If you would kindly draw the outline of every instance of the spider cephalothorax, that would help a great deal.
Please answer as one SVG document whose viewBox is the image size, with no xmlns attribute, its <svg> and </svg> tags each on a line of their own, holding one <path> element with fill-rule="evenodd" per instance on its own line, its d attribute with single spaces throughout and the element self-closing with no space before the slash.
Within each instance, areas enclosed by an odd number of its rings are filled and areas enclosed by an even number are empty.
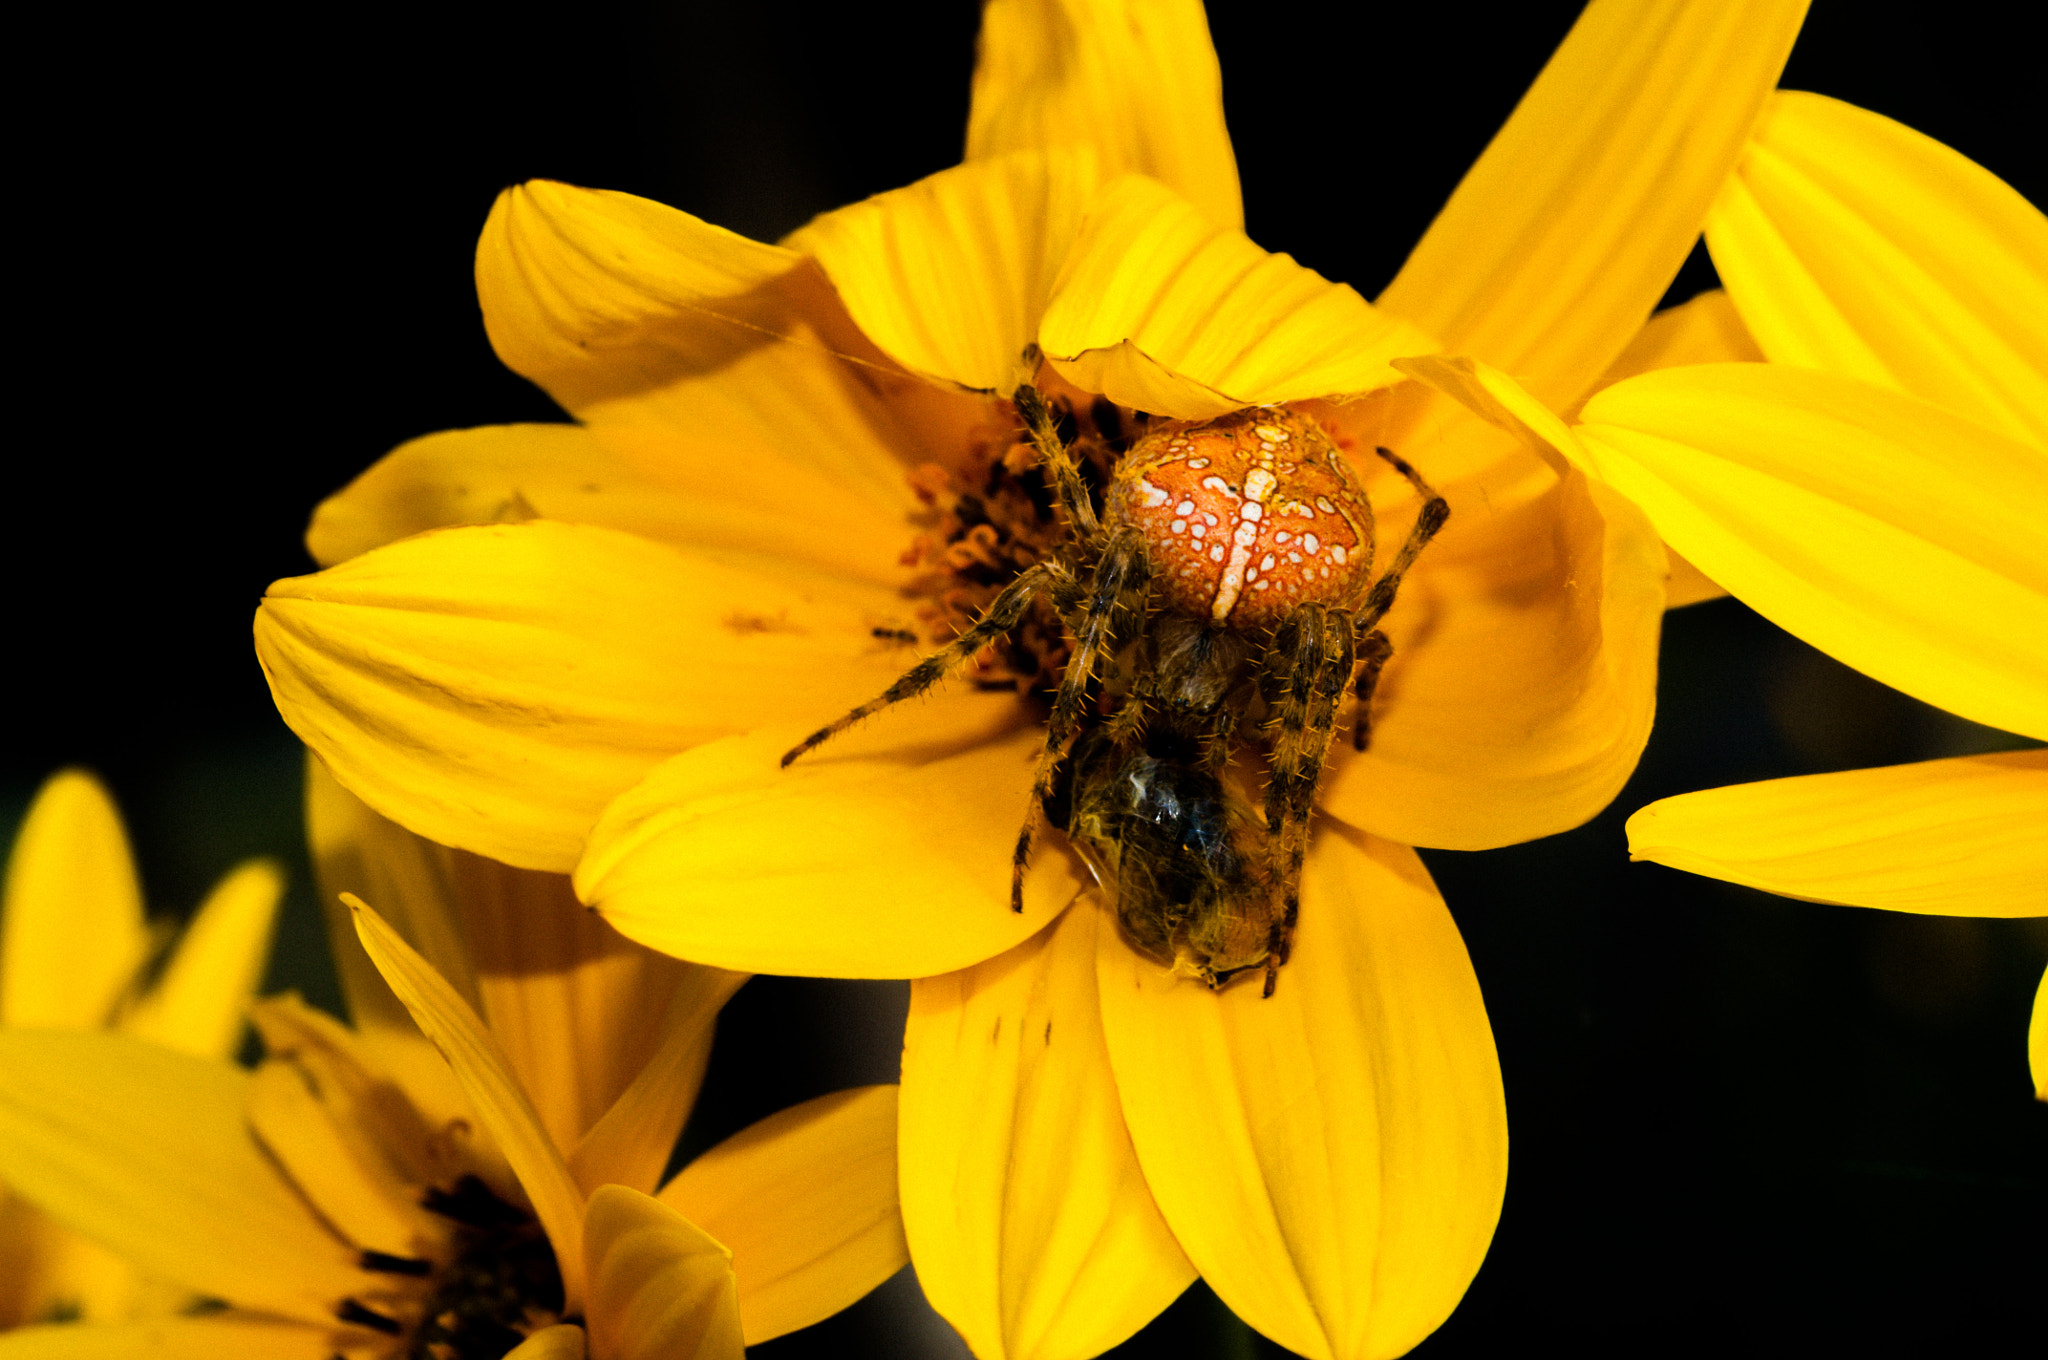
<svg viewBox="0 0 2048 1360">
<path fill-rule="evenodd" d="M 808 738 L 784 757 L 785 765 L 862 718 L 921 692 L 1048 609 L 1065 629 L 1070 647 L 1053 692 L 1045 746 L 1013 861 L 1012 904 L 1017 906 L 1039 815 L 1063 830 L 1111 895 L 1125 940 L 1151 958 L 1214 986 L 1263 965 L 1269 994 L 1291 941 L 1313 800 L 1342 703 L 1355 693 L 1354 743 L 1365 748 L 1372 690 L 1392 648 L 1378 626 L 1412 560 L 1447 519 L 1448 507 L 1406 463 L 1384 448 L 1376 451 L 1423 496 L 1423 509 L 1397 555 L 1373 581 L 1374 517 L 1365 490 L 1345 456 L 1315 419 L 1285 406 L 1248 408 L 1202 422 L 1154 421 L 1118 456 L 1114 431 L 1088 437 L 1079 455 L 1070 440 L 1077 423 L 1026 385 L 1013 398 L 1066 529 L 1002 588 L 978 620 L 871 701 Z M 1240 790 L 1239 757 L 1266 765 L 1262 811 Z M 1092 425 L 1117 425 L 1112 407 L 1098 402 Z M 1114 457 L 1106 488 L 1086 474 Z"/>
</svg>

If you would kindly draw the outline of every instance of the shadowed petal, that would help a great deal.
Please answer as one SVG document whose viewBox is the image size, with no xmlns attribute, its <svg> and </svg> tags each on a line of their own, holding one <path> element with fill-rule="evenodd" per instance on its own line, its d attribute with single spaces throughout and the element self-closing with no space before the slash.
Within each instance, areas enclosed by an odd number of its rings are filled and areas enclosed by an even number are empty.
<svg viewBox="0 0 2048 1360">
<path fill-rule="evenodd" d="M 1376 310 L 1349 287 L 1329 282 L 1285 256 L 1267 253 L 1235 228 L 1220 225 L 1154 180 L 1128 174 L 1106 187 L 1091 206 L 1084 230 L 1057 284 L 1037 337 L 1046 354 L 1067 379 L 1129 406 L 1178 418 L 1204 418 L 1249 405 L 1363 392 L 1399 380 L 1388 361 L 1436 350 L 1434 341 L 1393 315 Z"/>
<path fill-rule="evenodd" d="M 1080 890 L 1080 870 L 1057 844 L 1041 845 L 1034 857 L 1021 915 L 1009 908 L 1010 864 L 1043 735 L 1011 697 L 947 690 L 883 714 L 783 769 L 778 759 L 805 734 L 801 728 L 775 728 L 705 745 L 669 761 L 607 809 L 574 876 L 578 894 L 629 937 L 677 957 L 747 971 L 845 977 L 918 977 L 951 970 L 1000 954 L 1039 929 Z"/>
<path fill-rule="evenodd" d="M 819 709 L 848 708 L 893 681 L 901 660 L 872 636 L 874 621 L 901 606 L 896 595 L 810 577 L 753 575 L 610 530 L 543 522 L 443 530 L 402 541 L 319 573 L 275 583 L 257 617 L 258 650 L 282 714 L 346 786 L 388 817 L 432 839 L 526 868 L 566 871 L 602 807 L 668 755 L 708 739 Z"/>
<path fill-rule="evenodd" d="M 1771 365 L 1718 365 L 1651 373 L 1606 390 L 1589 402 L 1577 434 L 1592 470 L 1642 507 L 1667 542 L 1753 608 L 1799 637 L 1879 680 L 1981 723 L 2048 738 L 2048 486 L 2038 451 L 1927 403 L 1838 376 Z"/>
<path fill-rule="evenodd" d="M 326 1360 L 367 1338 L 341 1327 L 324 1327 L 258 1318 L 228 1317 L 170 1317 L 113 1325 L 66 1323 L 20 1329 L 0 1335 L 0 1356 L 8 1360 Z"/>
<path fill-rule="evenodd" d="M 11 1026 L 83 1028 L 104 1024 L 150 949 L 139 883 L 117 808 L 97 780 L 83 771 L 65 770 L 47 780 L 24 818 L 7 865 L 4 904 L 0 904 L 0 1024 Z"/>
<path fill-rule="evenodd" d="M 754 1124 L 694 1160 L 656 1196 L 728 1247 L 733 1254 L 740 1314 L 747 1344 L 756 1344 L 818 1322 L 860 1299 L 909 1262 L 897 1196 L 897 1086 L 884 1085 L 837 1092 L 791 1107 Z"/>
<path fill-rule="evenodd" d="M 1440 488 L 1453 509 L 1446 527 L 1421 555 L 1382 625 L 1394 647 L 1375 696 L 1368 750 L 1355 754 L 1348 722 L 1340 729 L 1320 795 L 1323 806 L 1356 825 L 1407 844 L 1477 850 L 1546 835 L 1581 824 L 1610 802 L 1632 771 L 1648 734 L 1654 708 L 1657 644 L 1666 597 L 1666 553 L 1642 513 L 1574 471 L 1562 477 L 1513 440 L 1434 394 L 1416 413 L 1377 437 L 1413 456 Z M 1390 555 L 1417 511 L 1413 494 L 1380 510 L 1381 553 Z"/>
<path fill-rule="evenodd" d="M 1789 778 L 1701 791 L 1662 800 L 1637 811 L 1628 822 L 1631 856 L 1797 898 L 1927 914 L 1986 916 L 2048 916 L 2048 751 L 2033 750 Z"/>
<path fill-rule="evenodd" d="M 1051 927 L 1009 952 L 976 967 L 915 982 L 905 1040 L 901 1166 L 905 1224 L 926 1294 L 983 1360 L 1085 1360 L 1125 1340 L 1157 1315 L 1192 1281 L 1195 1272 L 1162 1219 L 1132 1149 L 1104 1048 L 1095 974 L 1096 935 L 1114 933 L 1102 908 L 1084 898 Z"/>
<path fill-rule="evenodd" d="M 1807 0 L 1740 0 L 1704 5 L 1685 0 L 1593 0 L 1377 303 L 1438 337 L 1447 349 L 1476 356 L 1514 375 L 1560 409 L 1571 405 L 1627 346 L 1693 247 L 1712 199 L 1735 164 L 1803 22 Z"/>
<path fill-rule="evenodd" d="M 1005 396 L 1032 371 L 1024 356 L 1101 175 L 1092 149 L 1081 146 L 1054 151 L 1025 151 L 965 164 L 817 218 L 789 238 L 787 244 L 817 259 L 863 332 L 899 363 L 934 379 Z"/>
<path fill-rule="evenodd" d="M 2048 217 L 1988 171 L 1933 139 L 1873 112 L 1807 92 L 1776 94 L 1737 173 L 1727 184 L 1708 222 L 1708 241 L 1730 296 L 1772 360 L 1851 376 L 1932 402 L 2038 448 L 2048 448 Z"/>
<path fill-rule="evenodd" d="M 1243 215 L 1238 173 L 1224 120 L 1220 70 L 1200 0 L 1101 3 L 1096 0 L 997 0 L 984 8 L 967 137 L 967 158 L 974 160 L 1019 150 L 1087 144 L 1101 156 L 1109 172 L 1139 171 L 1171 187 L 1220 225 L 1242 227 Z"/>
<path fill-rule="evenodd" d="M 639 1192 L 613 1185 L 600 1188 L 591 1198 L 584 1229 L 590 1282 L 589 1345 L 591 1360 L 740 1360 L 743 1344 L 730 1252 L 671 1208 Z"/>
<path fill-rule="evenodd" d="M 583 1196 L 491 1035 L 465 1001 L 371 909 L 351 897 L 359 937 L 391 987 L 454 1070 L 479 1119 L 501 1149 L 527 1195 L 553 1247 L 563 1281 L 566 1314 L 575 1314 L 583 1303 Z"/>
<path fill-rule="evenodd" d="M 200 1056 L 224 1059 L 232 1057 L 243 1034 L 248 1004 L 267 964 L 277 912 L 285 885 L 282 869 L 273 861 L 259 858 L 240 865 L 216 886 L 180 937 L 158 981 L 121 1023 L 121 1029 L 145 1039 Z"/>
<path fill-rule="evenodd" d="M 616 1048 L 637 1052 L 649 1038 L 659 1041 L 627 1085 L 575 1145 L 570 1157 L 570 1169 L 587 1194 L 600 1184 L 614 1183 L 651 1192 L 657 1184 L 701 1087 L 719 1011 L 749 975 L 682 963 L 633 945 L 634 952 L 648 955 L 666 967 L 669 997 L 666 1007 L 641 1018 L 660 1020 L 636 1027 L 638 1044 L 617 1043 Z M 582 994 L 561 1013 L 590 1024 L 602 982 L 601 970 L 582 970 L 570 983 Z M 579 1045 L 566 1046 L 559 1056 L 567 1071 L 604 1062 L 612 1050 L 596 1047 L 603 1033 L 593 1024 Z M 618 938 L 600 918 L 579 908 L 582 916 Z M 532 1000 L 547 1000 L 545 992 Z"/>
<path fill-rule="evenodd" d="M 1500 1074 L 1479 988 L 1456 928 L 1414 853 L 1325 819 L 1304 871 L 1300 926 L 1274 996 L 1262 999 L 1256 982 L 1216 994 L 1140 958 L 1105 930 L 1098 954 L 1104 1027 L 1124 1109 L 1144 1175 L 1177 1239 L 1225 1304 L 1265 1335 L 1313 1360 L 1360 1360 L 1404 1354 L 1450 1315 L 1480 1265 L 1499 1215 L 1507 1169 L 1506 1124 Z"/>
<path fill-rule="evenodd" d="M 581 1326 L 562 1324 L 541 1329 L 505 1355 L 504 1360 L 585 1360 L 587 1353 L 587 1334 Z"/>
<path fill-rule="evenodd" d="M 0 1031 L 0 1177 L 63 1223 L 103 1243 L 143 1271 L 205 1295 L 322 1324 L 331 1323 L 336 1305 L 370 1279 L 354 1267 L 352 1253 L 320 1223 L 246 1131 L 244 1115 L 249 1077 L 243 1070 L 116 1034 Z"/>
</svg>

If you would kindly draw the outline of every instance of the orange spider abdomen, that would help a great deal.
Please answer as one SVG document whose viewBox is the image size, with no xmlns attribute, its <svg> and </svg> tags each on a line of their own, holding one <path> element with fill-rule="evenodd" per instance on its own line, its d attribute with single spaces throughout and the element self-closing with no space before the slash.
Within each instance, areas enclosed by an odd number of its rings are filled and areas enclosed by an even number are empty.
<svg viewBox="0 0 2048 1360">
<path fill-rule="evenodd" d="M 1143 534 L 1156 585 L 1164 602 L 1181 611 L 1245 633 L 1269 628 L 1293 608 L 1312 601 L 1344 606 L 1359 594 L 1371 567 L 1374 520 L 1366 493 L 1341 451 L 1313 420 L 1283 407 L 1247 408 L 1212 420 L 1155 427 L 1120 460 L 1110 494 L 1110 512 L 1137 527 Z"/>
</svg>

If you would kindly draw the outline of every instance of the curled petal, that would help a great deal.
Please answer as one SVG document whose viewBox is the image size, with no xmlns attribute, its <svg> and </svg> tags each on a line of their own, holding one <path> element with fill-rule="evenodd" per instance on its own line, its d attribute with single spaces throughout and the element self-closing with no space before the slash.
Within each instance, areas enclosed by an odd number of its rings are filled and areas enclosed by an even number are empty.
<svg viewBox="0 0 2048 1360">
<path fill-rule="evenodd" d="M 1048 929 L 996 959 L 962 971 L 916 981 L 905 1041 L 901 1164 L 905 1221 L 925 1293 L 984 1360 L 1086 1360 L 1123 1341 L 1159 1313 L 1193 1280 L 1194 1270 L 1161 1217 L 1132 1148 L 1104 1047 L 1095 973 L 1097 933 L 1113 933 L 1102 907 L 1084 898 Z"/>
<path fill-rule="evenodd" d="M 1737 174 L 1729 180 L 1708 222 L 1708 241 L 1731 298 L 1772 360 L 1858 378 L 1930 401 L 2015 439 L 2048 449 L 2048 218 L 1998 177 L 1938 142 L 1880 115 L 1817 94 L 1786 91 L 1775 95 Z"/>
<path fill-rule="evenodd" d="M 2048 486 L 2039 451 L 1927 403 L 1843 377 L 1773 365 L 1717 365 L 1648 373 L 1600 393 L 1586 405 L 1578 455 L 1600 476 L 1642 508 L 1668 543 L 1746 603 L 1795 635 L 1881 681 L 1981 723 L 2048 738 Z"/>
<path fill-rule="evenodd" d="M 794 251 L 755 242 L 648 199 L 539 180 L 505 190 L 494 205 L 478 244 L 475 274 L 487 332 L 500 358 L 515 371 L 539 384 L 573 413 L 601 401 L 648 390 L 690 373 L 707 371 L 788 328 L 774 284 L 803 262 Z"/>
<path fill-rule="evenodd" d="M 2048 916 L 2048 751 L 2035 750 L 1788 778 L 1698 792 L 1660 800 L 1635 813 L 1628 823 L 1631 857 L 1808 900 L 1938 915 Z"/>
<path fill-rule="evenodd" d="M 574 1314 L 582 1303 L 584 1288 L 582 1237 L 584 1198 L 492 1036 L 465 1001 L 370 908 L 350 898 L 360 940 L 395 993 L 453 1069 L 481 1123 L 503 1151 L 548 1236 L 562 1274 L 567 1311 Z"/>
<path fill-rule="evenodd" d="M 1024 912 L 1009 910 L 1010 864 L 1044 730 L 1026 723 L 1013 697 L 947 691 L 882 714 L 783 769 L 779 758 L 805 734 L 801 728 L 774 728 L 702 746 L 668 762 L 606 809 L 574 878 L 578 894 L 629 937 L 676 957 L 745 971 L 843 977 L 918 977 L 945 972 L 998 955 L 1034 933 L 1073 898 L 1082 881 L 1073 859 L 1056 844 L 1041 844 L 1025 883 Z"/>
<path fill-rule="evenodd" d="M 1414 853 L 1326 819 L 1308 859 L 1293 952 L 1270 998 L 1254 982 L 1213 993 L 1137 956 L 1110 931 L 1101 932 L 1097 957 L 1107 1044 L 1139 1163 L 1173 1233 L 1208 1283 L 1240 1317 L 1288 1349 L 1318 1360 L 1401 1356 L 1443 1323 L 1478 1270 L 1498 1219 L 1507 1176 L 1507 1133 L 1501 1077 L 1478 984 L 1455 926 Z"/>
<path fill-rule="evenodd" d="M 676 552 L 617 531 L 539 521 L 530 524 L 451 529 L 410 538 L 313 575 L 275 583 L 257 619 L 258 650 L 282 714 L 347 787 L 390 818 L 432 839 L 525 868 L 566 871 L 603 806 L 667 756 L 707 739 L 790 717 L 808 707 L 850 706 L 892 680 L 899 660 L 872 637 L 873 622 L 900 603 L 894 595 L 811 578 L 756 575 Z"/>
<path fill-rule="evenodd" d="M 1436 350 L 1430 337 L 1282 255 L 1267 253 L 1237 229 L 1219 224 L 1154 180 L 1128 174 L 1107 186 L 1093 204 L 1039 329 L 1039 343 L 1061 373 L 1080 386 L 1136 408 L 1179 418 L 1207 417 L 1250 405 L 1364 392 L 1398 381 L 1389 361 Z"/>
<path fill-rule="evenodd" d="M 1017 150 L 1083 145 L 1094 148 L 1112 174 L 1132 170 L 1167 184 L 1220 225 L 1240 227 L 1243 217 L 1239 178 L 1224 119 L 1220 69 L 1200 0 L 1093 2 L 1089 0 L 995 0 L 984 11 L 966 141 L 970 161 Z"/>
<path fill-rule="evenodd" d="M 744 1349 L 730 1252 L 674 1210 L 643 1193 L 609 1184 L 592 1195 L 582 1236 L 588 1245 L 588 1276 L 590 1281 L 589 1344 L 591 1360 L 740 1360 Z"/>
<path fill-rule="evenodd" d="M 1511 372 L 1561 410 L 1571 405 L 1628 345 L 1696 241 L 1710 202 L 1740 157 L 1749 132 L 1778 78 L 1807 9 L 1806 0 L 1746 0 L 1704 5 L 1684 0 L 1593 0 L 1377 303 L 1439 337 L 1446 347 Z"/>
<path fill-rule="evenodd" d="M 897 1202 L 897 1087 L 886 1084 L 836 1092 L 793 1106 L 752 1125 L 693 1160 L 656 1196 L 732 1250 L 744 1337 L 751 1346 L 812 1324 L 849 1306 L 895 1274 L 909 1259 Z"/>
<path fill-rule="evenodd" d="M 1448 524 L 1416 561 L 1383 625 L 1394 649 L 1376 690 L 1367 750 L 1355 753 L 1348 722 L 1340 730 L 1320 796 L 1325 807 L 1357 825 L 1407 844 L 1476 850 L 1550 834 L 1584 823 L 1611 800 L 1634 769 L 1653 719 L 1658 636 L 1666 600 L 1667 553 L 1639 511 L 1574 470 L 1560 477 L 1524 447 L 1441 398 L 1434 398 L 1414 421 L 1433 441 L 1388 438 L 1432 478 L 1443 465 L 1455 480 L 1437 483 L 1453 509 Z M 1416 513 L 1413 496 L 1381 513 L 1382 552 L 1390 554 Z"/>
<path fill-rule="evenodd" d="M 342 1241 L 323 1226 L 243 1124 L 250 1077 L 232 1064 L 210 1061 L 118 1034 L 0 1030 L 0 1178 L 63 1223 L 104 1244 L 146 1273 L 211 1297 L 313 1323 L 332 1323 L 339 1302 L 369 1282 Z"/>
<path fill-rule="evenodd" d="M 961 387 L 1006 394 L 1032 373 L 1025 355 L 1100 176 L 1095 156 L 1086 146 L 1051 152 L 1025 152 L 968 162 L 898 190 L 822 215 L 790 237 L 788 244 L 817 259 L 860 328 L 877 346 L 911 370 Z"/>
<path fill-rule="evenodd" d="M 98 780 L 81 770 L 65 770 L 47 780 L 24 818 L 7 865 L 4 904 L 0 904 L 0 1024 L 11 1026 L 85 1028 L 104 1024 L 147 956 L 149 946 L 139 882 L 119 812 Z"/>
</svg>

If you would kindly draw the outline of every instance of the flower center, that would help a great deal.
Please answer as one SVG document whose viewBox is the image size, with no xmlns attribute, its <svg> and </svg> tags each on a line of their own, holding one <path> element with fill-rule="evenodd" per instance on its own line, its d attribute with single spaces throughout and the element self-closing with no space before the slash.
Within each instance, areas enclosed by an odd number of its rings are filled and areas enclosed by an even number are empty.
<svg viewBox="0 0 2048 1360">
<path fill-rule="evenodd" d="M 469 1174 L 449 1188 L 430 1190 L 422 1205 L 450 1224 L 450 1254 L 445 1264 L 367 1251 L 360 1262 L 366 1269 L 392 1276 L 417 1278 L 425 1290 L 400 1305 L 375 1309 L 354 1298 L 340 1308 L 341 1319 L 394 1337 L 394 1355 L 410 1360 L 499 1360 L 536 1331 L 562 1321 L 564 1291 L 553 1249 L 534 1216 L 497 1195 L 479 1178 Z M 418 1318 L 408 1328 L 402 1317 Z"/>
</svg>

